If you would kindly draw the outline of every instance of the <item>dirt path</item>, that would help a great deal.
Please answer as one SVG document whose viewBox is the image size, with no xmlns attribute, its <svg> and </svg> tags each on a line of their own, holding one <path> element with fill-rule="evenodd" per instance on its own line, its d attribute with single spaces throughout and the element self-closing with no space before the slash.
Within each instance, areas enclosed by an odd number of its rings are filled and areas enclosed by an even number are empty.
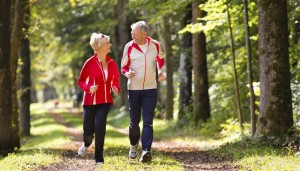
<svg viewBox="0 0 300 171">
<path fill-rule="evenodd" d="M 199 147 L 195 145 L 191 146 L 184 143 L 178 143 L 167 141 L 153 141 L 153 149 L 164 153 L 175 158 L 185 169 L 190 171 L 199 170 L 224 170 L 228 171 L 237 170 L 237 169 L 229 164 L 230 159 L 228 159 L 212 155 L 212 154 L 207 151 L 199 150 Z M 67 130 L 68 135 L 71 139 L 73 143 L 67 144 L 62 148 L 64 152 L 63 153 L 63 162 L 47 167 L 41 168 L 42 170 L 47 171 L 52 171 L 57 170 L 62 171 L 91 170 L 95 170 L 96 168 L 93 157 L 94 146 L 92 144 L 91 150 L 89 150 L 86 157 L 82 157 L 77 155 L 77 150 L 82 144 L 82 132 L 74 128 L 63 119 L 58 113 L 50 112 L 49 114 L 54 118 L 56 122 L 65 126 Z M 128 134 L 128 130 L 116 128 L 116 132 L 117 131 L 123 134 Z M 80 114 L 75 112 L 69 111 L 74 115 L 80 116 Z"/>
</svg>

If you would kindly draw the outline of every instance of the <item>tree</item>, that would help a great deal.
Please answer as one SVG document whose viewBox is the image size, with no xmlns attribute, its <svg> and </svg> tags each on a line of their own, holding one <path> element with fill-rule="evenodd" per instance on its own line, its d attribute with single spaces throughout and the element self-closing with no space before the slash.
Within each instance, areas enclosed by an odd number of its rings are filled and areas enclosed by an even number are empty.
<svg viewBox="0 0 300 171">
<path fill-rule="evenodd" d="M 166 102 L 166 110 L 165 119 L 167 120 L 171 120 L 173 117 L 173 104 L 174 104 L 173 100 L 174 96 L 173 79 L 173 63 L 171 51 L 171 47 L 172 43 L 171 36 L 170 24 L 169 21 L 170 17 L 167 16 L 163 18 L 162 24 L 163 28 L 162 29 L 163 33 L 162 36 L 163 40 L 163 44 L 165 51 L 166 70 L 167 78 L 166 76 L 167 86 L 167 96 L 168 100 Z"/>
<path fill-rule="evenodd" d="M 19 55 L 21 59 L 22 63 L 20 67 L 19 85 L 19 89 L 18 91 L 20 92 L 19 99 L 19 104 L 20 114 L 19 118 L 20 130 L 20 135 L 26 135 L 26 136 L 30 135 L 30 106 L 31 98 L 30 100 L 31 92 L 31 87 L 30 66 L 30 54 L 29 43 L 30 45 L 29 36 L 30 14 L 30 9 L 29 4 L 25 4 L 25 14 L 23 23 L 24 29 L 23 34 L 21 39 L 21 43 L 19 51 Z"/>
<path fill-rule="evenodd" d="M 0 93 L 0 149 L 0 154 L 6 154 L 14 149 L 12 135 L 11 137 L 12 127 L 11 125 L 12 121 L 12 104 L 11 95 L 12 91 L 11 87 L 10 66 L 10 24 L 10 5 L 10 1 L 5 0 L 1 0 L 0 3 Z"/>
<path fill-rule="evenodd" d="M 255 137 L 266 136 L 276 136 L 278 137 L 284 134 L 288 133 L 289 129 L 293 126 L 292 103 L 291 99 L 290 76 L 288 43 L 288 33 L 287 2 L 283 0 L 276 1 L 272 0 L 259 0 L 258 3 L 259 25 L 259 51 L 260 73 L 260 110 L 258 121 L 258 125 Z"/>
<path fill-rule="evenodd" d="M 192 56 L 192 49 L 191 51 L 192 43 L 192 34 L 188 32 L 187 32 L 183 34 L 182 33 L 180 47 L 181 48 L 180 53 L 180 58 L 179 63 L 180 61 L 179 68 L 180 85 L 179 92 L 180 90 L 179 105 L 179 113 L 178 117 L 180 122 L 183 119 L 185 114 L 192 102 L 192 62 L 191 64 Z M 182 21 L 182 25 L 184 28 L 187 24 L 191 23 L 192 17 L 192 7 L 191 3 L 189 3 L 186 8 L 187 8 L 186 14 Z"/>
<path fill-rule="evenodd" d="M 13 0 L 11 6 L 12 10 L 11 15 L 11 27 L 12 31 L 10 36 L 11 42 L 11 47 L 10 51 L 11 59 L 10 63 L 11 67 L 11 77 L 12 95 L 11 93 L 12 99 L 12 135 L 14 147 L 20 148 L 19 124 L 19 117 L 18 106 L 17 87 L 16 83 L 17 77 L 18 53 L 18 51 L 20 46 L 21 32 L 23 23 L 24 13 L 24 8 L 27 3 L 27 0 Z"/>
<path fill-rule="evenodd" d="M 194 120 L 196 124 L 199 120 L 206 121 L 210 116 L 210 109 L 208 89 L 207 63 L 206 50 L 206 39 L 205 35 L 203 31 L 199 32 L 201 33 L 194 33 L 192 39 L 193 66 L 194 76 L 194 86 L 195 90 L 194 93 L 193 106 Z M 201 10 L 200 11 L 199 5 L 205 3 L 205 0 L 193 0 L 192 6 L 193 16 L 193 22 L 198 22 L 198 18 L 200 17 L 204 17 L 205 16 L 205 12 Z"/>
<path fill-rule="evenodd" d="M 247 57 L 248 55 L 247 62 L 247 72 L 250 96 L 250 109 L 251 127 L 251 135 L 253 136 L 255 135 L 256 127 L 256 122 L 257 118 L 255 114 L 255 97 L 253 87 L 253 83 L 252 64 L 251 48 L 250 43 L 250 37 L 248 21 L 248 0 L 244 0 L 243 2 L 244 8 L 244 17 L 245 33 L 246 41 Z"/>
<path fill-rule="evenodd" d="M 115 14 L 114 14 L 117 19 L 117 24 L 115 25 L 115 29 L 116 41 L 117 49 L 115 53 L 116 58 L 115 58 L 119 68 L 120 68 L 123 51 L 125 45 L 130 39 L 129 34 L 130 36 L 130 26 L 129 22 L 128 11 L 123 9 L 125 9 L 127 4 L 128 4 L 128 0 L 119 0 L 117 4 L 116 5 Z M 127 96 L 127 80 L 124 76 L 120 76 L 120 83 L 121 89 L 120 96 L 121 100 L 120 100 L 118 105 L 119 107 L 125 105 L 127 106 L 128 99 Z"/>
<path fill-rule="evenodd" d="M 226 5 L 228 22 L 230 34 L 230 40 L 231 45 L 232 59 L 234 74 L 234 83 L 235 87 L 236 101 L 236 105 L 239 121 L 242 132 L 243 130 L 243 119 L 241 110 L 240 97 L 239 87 L 238 83 L 238 79 L 236 67 L 236 61 L 235 50 L 233 34 L 232 32 L 231 19 L 229 11 L 229 6 L 227 1 Z"/>
</svg>

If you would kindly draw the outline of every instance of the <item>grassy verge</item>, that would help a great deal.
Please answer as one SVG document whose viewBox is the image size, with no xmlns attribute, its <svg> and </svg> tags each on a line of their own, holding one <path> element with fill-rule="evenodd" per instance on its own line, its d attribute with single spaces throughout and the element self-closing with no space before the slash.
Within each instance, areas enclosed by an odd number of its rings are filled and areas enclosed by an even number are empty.
<svg viewBox="0 0 300 171">
<path fill-rule="evenodd" d="M 0 168 L 4 170 L 33 170 L 37 166 L 46 166 L 51 164 L 56 163 L 61 161 L 61 149 L 58 148 L 62 145 L 70 142 L 69 138 L 64 135 L 66 131 L 64 127 L 55 123 L 53 119 L 47 116 L 47 110 L 43 108 L 43 104 L 36 104 L 31 106 L 32 113 L 31 118 L 31 132 L 32 136 L 22 138 L 21 145 L 21 149 L 14 153 L 9 154 L 7 157 L 0 157 Z"/>
<path fill-rule="evenodd" d="M 72 143 L 67 134 L 66 127 L 58 124 L 49 116 L 44 106 L 48 104 L 33 104 L 31 107 L 32 112 L 31 119 L 31 132 L 32 136 L 28 137 L 22 138 L 22 148 L 16 152 L 9 154 L 9 156 L 0 158 L 0 170 L 36 170 L 36 168 L 47 168 L 47 166 L 63 162 L 62 155 L 66 149 L 61 149 L 66 145 Z M 104 151 L 105 164 L 95 169 L 98 170 L 171 170 L 184 170 L 176 160 L 159 152 L 154 151 L 153 154 L 154 158 L 151 164 L 145 164 L 141 163 L 136 160 L 128 160 L 128 147 L 129 141 L 127 136 L 117 131 L 113 126 L 107 125 L 107 130 Z M 82 117 L 71 114 L 64 109 L 55 109 L 51 111 L 57 113 L 69 124 L 80 131 L 82 131 Z M 76 158 L 71 161 L 74 162 L 82 162 L 82 160 L 76 160 Z M 87 169 L 86 167 L 81 169 Z"/>
</svg>

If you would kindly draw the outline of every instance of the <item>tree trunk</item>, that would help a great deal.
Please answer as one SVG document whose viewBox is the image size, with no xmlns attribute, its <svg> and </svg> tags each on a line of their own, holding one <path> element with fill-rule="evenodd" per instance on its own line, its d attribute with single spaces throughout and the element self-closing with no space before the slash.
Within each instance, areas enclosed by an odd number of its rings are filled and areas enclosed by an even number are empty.
<svg viewBox="0 0 300 171">
<path fill-rule="evenodd" d="M 203 121 L 207 121 L 207 120 L 210 116 L 210 107 L 208 89 L 207 63 L 206 50 L 206 37 L 204 33 L 200 32 L 201 33 L 197 33 L 193 34 L 192 42 L 193 60 L 194 82 L 194 90 L 195 88 L 193 106 L 194 120 L 196 124 L 201 120 Z M 205 3 L 205 0 L 194 0 L 192 5 L 193 15 L 193 21 L 194 23 L 198 22 L 197 18 L 205 16 L 205 12 L 199 9 L 199 5 Z"/>
<path fill-rule="evenodd" d="M 30 58 L 29 39 L 29 35 L 30 13 L 30 9 L 29 4 L 26 4 L 25 10 L 24 23 L 23 22 L 24 30 L 23 35 L 21 41 L 21 45 L 19 51 L 22 64 L 20 67 L 20 91 L 19 107 L 20 109 L 20 135 L 24 135 L 26 136 L 30 135 L 30 103 L 31 87 L 30 66 Z"/>
<path fill-rule="evenodd" d="M 236 68 L 235 57 L 234 40 L 232 30 L 231 24 L 231 20 L 230 16 L 228 3 L 226 3 L 227 9 L 227 14 L 229 27 L 231 44 L 232 58 L 234 74 L 234 81 L 235 89 L 236 99 L 237 111 L 239 119 L 240 126 L 242 131 L 243 131 L 243 119 L 241 110 L 240 97 L 238 81 L 237 73 Z"/>
<path fill-rule="evenodd" d="M 178 119 L 180 121 L 186 116 L 184 116 L 187 112 L 191 110 L 190 106 L 192 102 L 192 66 L 191 62 L 192 56 L 192 48 L 191 50 L 192 44 L 192 34 L 190 33 L 184 33 L 181 38 L 180 48 L 181 47 L 179 70 L 180 84 L 179 110 Z M 184 28 L 187 24 L 191 23 L 192 17 L 192 13 L 191 4 L 187 5 L 188 10 L 185 17 L 184 18 L 182 24 Z"/>
<path fill-rule="evenodd" d="M 255 137 L 266 136 L 280 136 L 287 133 L 289 129 L 293 126 L 292 103 L 291 99 L 290 76 L 288 44 L 289 46 L 288 36 L 287 1 L 281 0 L 277 1 L 271 0 L 258 0 L 259 24 L 259 51 L 260 73 L 260 112 L 258 121 L 258 125 Z"/>
<path fill-rule="evenodd" d="M 0 154 L 6 155 L 6 154 L 14 149 L 12 135 L 11 137 L 12 127 L 12 104 L 11 93 L 10 60 L 10 9 L 11 11 L 10 5 L 10 1 L 5 0 L 1 0 L 0 3 L 0 93 L 0 149 Z"/>
<path fill-rule="evenodd" d="M 244 0 L 244 15 L 245 33 L 246 40 L 247 56 L 248 56 L 247 61 L 247 74 L 249 86 L 250 96 L 250 109 L 251 127 L 251 134 L 252 138 L 255 134 L 256 130 L 256 122 L 257 118 L 255 114 L 255 96 L 253 88 L 252 64 L 252 60 L 250 42 L 250 37 L 248 21 L 248 0 Z"/>
<path fill-rule="evenodd" d="M 166 16 L 164 17 L 163 18 L 163 29 L 162 27 L 163 33 L 163 42 L 165 50 L 166 67 L 166 71 L 167 91 L 166 110 L 165 119 L 167 120 L 171 120 L 173 117 L 173 107 L 174 103 L 173 101 L 174 97 L 173 78 L 173 67 L 171 49 L 171 37 L 170 32 L 171 34 L 169 21 L 170 17 Z"/>
<path fill-rule="evenodd" d="M 16 82 L 17 78 L 16 74 L 18 61 L 18 50 L 20 46 L 21 33 L 22 29 L 23 22 L 24 16 L 24 8 L 26 4 L 27 0 L 13 0 L 11 6 L 12 9 L 11 14 L 11 19 L 12 21 L 11 26 L 12 30 L 11 37 L 11 59 L 10 63 L 11 67 L 11 72 L 12 100 L 12 135 L 14 142 L 14 146 L 18 148 L 20 147 L 19 125 L 19 121 L 18 119 L 19 115 L 18 110 L 18 102 L 17 91 Z"/>
<path fill-rule="evenodd" d="M 120 0 L 117 4 L 115 12 L 116 12 L 115 15 L 118 21 L 116 27 L 115 31 L 117 36 L 116 39 L 117 49 L 115 52 L 115 56 L 116 62 L 119 68 L 121 68 L 121 61 L 125 44 L 129 41 L 130 41 L 130 36 L 129 38 L 130 32 L 130 25 L 128 19 L 128 15 L 126 10 L 124 10 L 126 5 L 128 4 L 128 0 Z M 120 87 L 121 85 L 120 100 L 118 106 L 119 107 L 126 105 L 127 107 L 128 103 L 127 90 L 127 79 L 123 76 L 122 75 L 120 69 L 119 69 L 120 77 Z"/>
</svg>

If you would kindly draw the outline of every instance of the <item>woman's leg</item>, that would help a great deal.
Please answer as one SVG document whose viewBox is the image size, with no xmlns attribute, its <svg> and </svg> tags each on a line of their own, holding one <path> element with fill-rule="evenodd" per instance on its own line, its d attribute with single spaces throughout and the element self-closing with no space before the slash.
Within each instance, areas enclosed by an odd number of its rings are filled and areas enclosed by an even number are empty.
<svg viewBox="0 0 300 171">
<path fill-rule="evenodd" d="M 106 104 L 95 105 L 97 106 L 96 113 L 94 129 L 95 131 L 95 158 L 96 162 L 104 162 L 103 155 L 103 149 L 105 137 L 106 131 L 106 125 L 107 117 L 110 107 L 111 104 L 106 103 Z"/>
</svg>

